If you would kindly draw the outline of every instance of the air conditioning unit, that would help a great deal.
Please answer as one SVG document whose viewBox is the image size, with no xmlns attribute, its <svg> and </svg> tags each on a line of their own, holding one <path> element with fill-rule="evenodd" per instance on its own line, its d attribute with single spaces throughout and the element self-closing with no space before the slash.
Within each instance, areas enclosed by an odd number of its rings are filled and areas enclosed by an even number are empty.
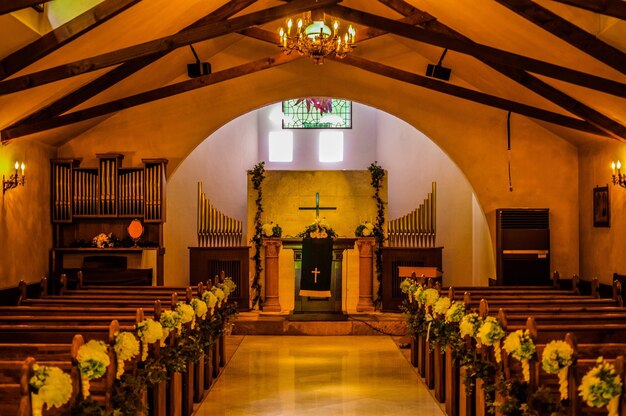
<svg viewBox="0 0 626 416">
<path fill-rule="evenodd" d="M 550 285 L 550 242 L 549 209 L 519 208 L 503 208 L 496 210 L 496 244 L 497 252 L 497 285 L 514 286 Z"/>
</svg>

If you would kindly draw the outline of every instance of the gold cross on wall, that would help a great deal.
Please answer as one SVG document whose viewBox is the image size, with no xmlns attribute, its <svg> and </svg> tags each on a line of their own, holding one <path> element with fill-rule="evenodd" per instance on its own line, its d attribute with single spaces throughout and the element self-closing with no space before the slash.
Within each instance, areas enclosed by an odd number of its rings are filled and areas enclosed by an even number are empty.
<svg viewBox="0 0 626 416">
<path fill-rule="evenodd" d="M 317 275 L 321 273 L 317 268 L 317 267 L 310 273 L 314 274 L 314 282 L 316 285 L 317 281 L 317 277 L 318 277 Z"/>
<path fill-rule="evenodd" d="M 316 199 L 316 203 L 315 207 L 299 207 L 300 210 L 315 210 L 316 212 L 316 219 L 319 219 L 319 211 L 322 210 L 335 210 L 338 208 L 334 207 L 320 207 L 319 204 L 320 199 L 319 192 L 316 192 L 315 199 Z"/>
</svg>

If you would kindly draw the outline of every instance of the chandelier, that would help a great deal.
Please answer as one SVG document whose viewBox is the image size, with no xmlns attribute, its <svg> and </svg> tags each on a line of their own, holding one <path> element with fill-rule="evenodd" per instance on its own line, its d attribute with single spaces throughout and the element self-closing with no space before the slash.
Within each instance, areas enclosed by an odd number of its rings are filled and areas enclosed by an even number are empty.
<svg viewBox="0 0 626 416">
<path fill-rule="evenodd" d="M 350 25 L 347 31 L 342 35 L 338 32 L 339 26 L 339 22 L 334 20 L 332 30 L 325 22 L 323 13 L 318 13 L 310 18 L 302 18 L 298 19 L 294 28 L 294 23 L 292 19 L 288 19 L 286 23 L 286 28 L 281 27 L 279 31 L 280 39 L 280 47 L 285 54 L 289 54 L 294 50 L 304 56 L 309 56 L 316 64 L 323 64 L 325 57 L 331 54 L 335 54 L 338 58 L 342 58 L 355 48 L 355 29 Z"/>
</svg>

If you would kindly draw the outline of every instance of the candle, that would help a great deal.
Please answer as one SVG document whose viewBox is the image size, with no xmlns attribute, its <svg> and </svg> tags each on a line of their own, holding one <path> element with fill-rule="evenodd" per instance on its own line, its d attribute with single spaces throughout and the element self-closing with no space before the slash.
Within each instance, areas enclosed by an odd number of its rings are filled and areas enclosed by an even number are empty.
<svg viewBox="0 0 626 416">
<path fill-rule="evenodd" d="M 621 167 L 621 163 L 618 159 L 617 163 L 616 167 L 617 167 L 618 174 L 622 173 L 620 171 Z"/>
<path fill-rule="evenodd" d="M 612 171 L 613 175 L 615 175 L 615 173 L 616 165 L 614 161 L 611 163 Z"/>
<path fill-rule="evenodd" d="M 17 173 L 19 167 L 19 163 L 20 162 L 16 161 L 14 167 L 15 165 L 15 169 Z"/>
<path fill-rule="evenodd" d="M 21 170 L 22 176 L 24 176 L 25 166 L 24 162 L 22 162 L 21 165 Z"/>
</svg>

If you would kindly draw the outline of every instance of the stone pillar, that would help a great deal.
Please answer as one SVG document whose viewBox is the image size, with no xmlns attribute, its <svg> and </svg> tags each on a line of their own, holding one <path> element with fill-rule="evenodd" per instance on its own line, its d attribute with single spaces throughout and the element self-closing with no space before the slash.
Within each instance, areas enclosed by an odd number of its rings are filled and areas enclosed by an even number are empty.
<svg viewBox="0 0 626 416">
<path fill-rule="evenodd" d="M 356 243 L 359 253 L 359 300 L 357 306 L 357 312 L 370 312 L 374 311 L 373 296 L 373 248 L 375 245 L 375 238 L 371 237 L 358 238 Z"/>
<path fill-rule="evenodd" d="M 263 245 L 265 249 L 265 298 L 263 310 L 265 312 L 281 312 L 281 307 L 279 301 L 279 252 L 282 245 L 281 239 L 275 238 L 267 238 L 263 240 Z"/>
</svg>

